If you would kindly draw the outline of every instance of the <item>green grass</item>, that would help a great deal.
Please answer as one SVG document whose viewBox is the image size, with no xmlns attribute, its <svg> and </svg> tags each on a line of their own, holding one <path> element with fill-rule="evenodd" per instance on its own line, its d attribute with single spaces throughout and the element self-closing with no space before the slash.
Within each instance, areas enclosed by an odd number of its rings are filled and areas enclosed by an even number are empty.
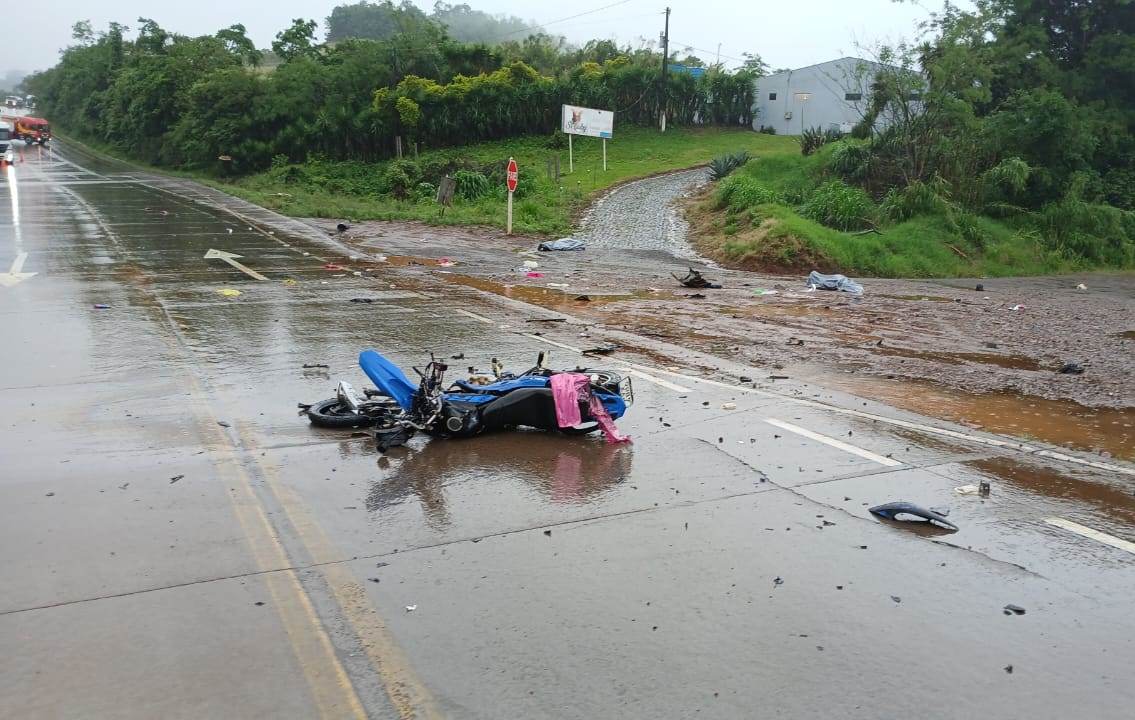
<svg viewBox="0 0 1135 720">
<path fill-rule="evenodd" d="M 874 206 L 865 209 L 880 234 L 842 232 L 802 216 L 801 211 L 827 178 L 823 172 L 832 149 L 829 145 L 810 157 L 794 153 L 778 153 L 759 156 L 722 183 L 718 191 L 694 211 L 697 247 L 707 254 L 727 264 L 754 270 L 798 271 L 811 269 L 857 275 L 888 277 L 943 277 L 1039 275 L 1105 268 L 1105 266 L 1055 249 L 1045 239 L 1034 218 L 1024 215 L 1008 222 L 967 213 L 929 213 L 889 225 Z"/>
<path fill-rule="evenodd" d="M 602 170 L 602 142 L 595 138 L 574 138 L 575 171 L 568 174 L 568 148 L 550 149 L 545 136 L 514 139 L 420 153 L 419 164 L 426 165 L 453 159 L 483 163 L 502 163 L 513 156 L 519 164 L 522 186 L 514 200 L 514 230 L 557 235 L 570 232 L 574 216 L 597 194 L 621 182 L 662 172 L 706 164 L 716 155 L 744 150 L 760 158 L 800 153 L 793 138 L 764 135 L 741 129 L 704 128 L 690 129 L 672 127 L 664 134 L 649 128 L 628 127 L 617 129 L 614 139 L 608 141 L 608 169 Z M 208 181 L 217 188 L 290 216 L 387 220 L 417 220 L 438 224 L 505 226 L 505 195 L 503 187 L 478 200 L 455 199 L 454 205 L 442 214 L 433 199 L 401 200 L 374 191 L 375 182 L 386 170 L 389 163 L 345 163 L 317 162 L 304 166 L 305 174 L 317 179 L 286 183 L 280 169 L 229 181 Z M 561 176 L 558 183 L 547 177 L 547 159 L 559 155 Z"/>
</svg>

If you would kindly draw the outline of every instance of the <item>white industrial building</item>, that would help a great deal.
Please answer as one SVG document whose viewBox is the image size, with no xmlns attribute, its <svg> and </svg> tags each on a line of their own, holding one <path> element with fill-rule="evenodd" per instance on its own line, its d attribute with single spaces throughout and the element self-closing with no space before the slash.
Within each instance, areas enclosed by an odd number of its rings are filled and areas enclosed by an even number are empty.
<svg viewBox="0 0 1135 720">
<path fill-rule="evenodd" d="M 861 120 L 866 111 L 871 85 L 875 75 L 885 65 L 853 57 L 844 57 L 838 59 L 793 70 L 789 70 L 759 78 L 756 82 L 756 96 L 753 129 L 773 128 L 777 134 L 800 135 L 805 128 L 818 127 L 822 130 L 834 129 L 846 133 Z"/>
</svg>

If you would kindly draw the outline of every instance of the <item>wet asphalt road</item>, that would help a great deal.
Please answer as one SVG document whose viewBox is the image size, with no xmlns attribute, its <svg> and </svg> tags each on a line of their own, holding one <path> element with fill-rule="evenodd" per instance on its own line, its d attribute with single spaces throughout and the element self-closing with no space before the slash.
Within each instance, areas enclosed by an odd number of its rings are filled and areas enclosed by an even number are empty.
<svg viewBox="0 0 1135 720">
<path fill-rule="evenodd" d="M 493 355 L 515 370 L 530 366 L 538 350 L 553 349 L 553 364 L 574 366 L 581 338 L 555 324 L 535 336 L 525 318 L 552 314 L 465 288 L 407 279 L 395 268 L 353 276 L 357 264 L 310 228 L 186 182 L 150 176 L 61 145 L 28 150 L 0 187 L 0 313 L 4 330 L 0 496 L 0 717 L 314 717 L 591 718 L 892 717 L 910 712 L 937 718 L 1131 717 L 1135 660 L 1135 500 L 1132 468 L 940 424 L 847 395 L 767 390 L 672 374 L 660 362 L 613 356 L 606 364 L 634 372 L 638 401 L 620 425 L 634 445 L 524 433 L 445 442 L 416 438 L 409 447 L 381 458 L 366 437 L 310 428 L 295 407 L 330 395 L 337 377 L 364 384 L 353 359 L 373 345 L 406 367 L 434 351 L 485 368 Z M 872 519 L 866 506 L 895 500 L 950 507 L 958 534 L 922 532 Z M 264 282 L 204 255 L 210 248 L 236 253 Z M 983 478 L 993 483 L 988 500 L 954 491 Z M 1026 615 L 1003 614 L 1006 603 L 1024 607 Z"/>
</svg>

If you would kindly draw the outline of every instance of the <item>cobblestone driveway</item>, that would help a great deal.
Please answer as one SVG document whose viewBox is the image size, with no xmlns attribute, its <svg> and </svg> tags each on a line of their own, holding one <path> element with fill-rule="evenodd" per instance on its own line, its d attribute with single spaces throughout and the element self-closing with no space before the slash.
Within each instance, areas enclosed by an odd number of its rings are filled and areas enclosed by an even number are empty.
<svg viewBox="0 0 1135 720">
<path fill-rule="evenodd" d="M 628 183 L 613 190 L 597 202 L 583 219 L 581 229 L 574 235 L 596 248 L 620 248 L 640 250 L 660 250 L 682 258 L 698 258 L 688 242 L 688 226 L 673 202 L 708 182 L 708 169 L 698 168 Z"/>
</svg>

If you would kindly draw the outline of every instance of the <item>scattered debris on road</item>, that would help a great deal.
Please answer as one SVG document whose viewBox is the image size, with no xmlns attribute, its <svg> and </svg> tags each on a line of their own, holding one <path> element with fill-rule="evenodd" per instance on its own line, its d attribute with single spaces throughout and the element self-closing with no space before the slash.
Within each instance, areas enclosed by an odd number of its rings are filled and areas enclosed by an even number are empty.
<svg viewBox="0 0 1135 720">
<path fill-rule="evenodd" d="M 169 484 L 173 484 L 186 477 L 182 474 L 174 476 L 169 479 Z"/>
<path fill-rule="evenodd" d="M 95 309 L 110 309 L 111 306 L 108 304 L 94 304 L 93 307 Z"/>
<path fill-rule="evenodd" d="M 679 283 L 685 287 L 695 289 L 721 289 L 723 285 L 708 280 L 702 276 L 700 272 L 689 267 L 687 277 L 681 278 L 671 272 L 671 274 Z"/>
<path fill-rule="evenodd" d="M 1083 365 L 1073 362 L 1069 362 L 1062 365 L 1058 372 L 1061 374 L 1068 374 L 1079 375 L 1084 373 L 1085 369 Z"/>
<path fill-rule="evenodd" d="M 216 293 L 225 297 L 239 297 L 243 293 L 240 291 L 235 289 L 229 288 L 217 289 Z"/>
<path fill-rule="evenodd" d="M 346 232 L 349 228 L 349 225 L 341 222 L 336 225 L 337 232 L 342 233 Z"/>
<path fill-rule="evenodd" d="M 416 604 L 412 605 L 406 605 L 404 609 L 408 612 L 412 612 L 416 610 L 417 609 L 417 605 Z"/>
<path fill-rule="evenodd" d="M 540 251 L 580 251 L 585 250 L 585 243 L 575 238 L 568 237 L 552 241 L 546 241 L 539 244 L 537 249 Z"/>
<path fill-rule="evenodd" d="M 841 274 L 826 275 L 822 274 L 817 271 L 812 271 L 807 278 L 807 283 L 810 288 L 816 289 L 848 292 L 854 294 L 860 295 L 864 293 L 864 289 L 862 285 Z"/>
<path fill-rule="evenodd" d="M 329 365 L 320 363 L 306 363 L 302 365 L 302 369 L 329 369 Z"/>
<path fill-rule="evenodd" d="M 593 348 L 582 350 L 580 354 L 587 355 L 608 355 L 619 349 L 618 345 L 608 343 L 604 345 Z"/>
<path fill-rule="evenodd" d="M 1004 606 L 1003 611 L 1005 615 L 1022 615 L 1026 614 L 1026 609 L 1020 606 L 1013 604 L 1008 604 Z"/>
</svg>

